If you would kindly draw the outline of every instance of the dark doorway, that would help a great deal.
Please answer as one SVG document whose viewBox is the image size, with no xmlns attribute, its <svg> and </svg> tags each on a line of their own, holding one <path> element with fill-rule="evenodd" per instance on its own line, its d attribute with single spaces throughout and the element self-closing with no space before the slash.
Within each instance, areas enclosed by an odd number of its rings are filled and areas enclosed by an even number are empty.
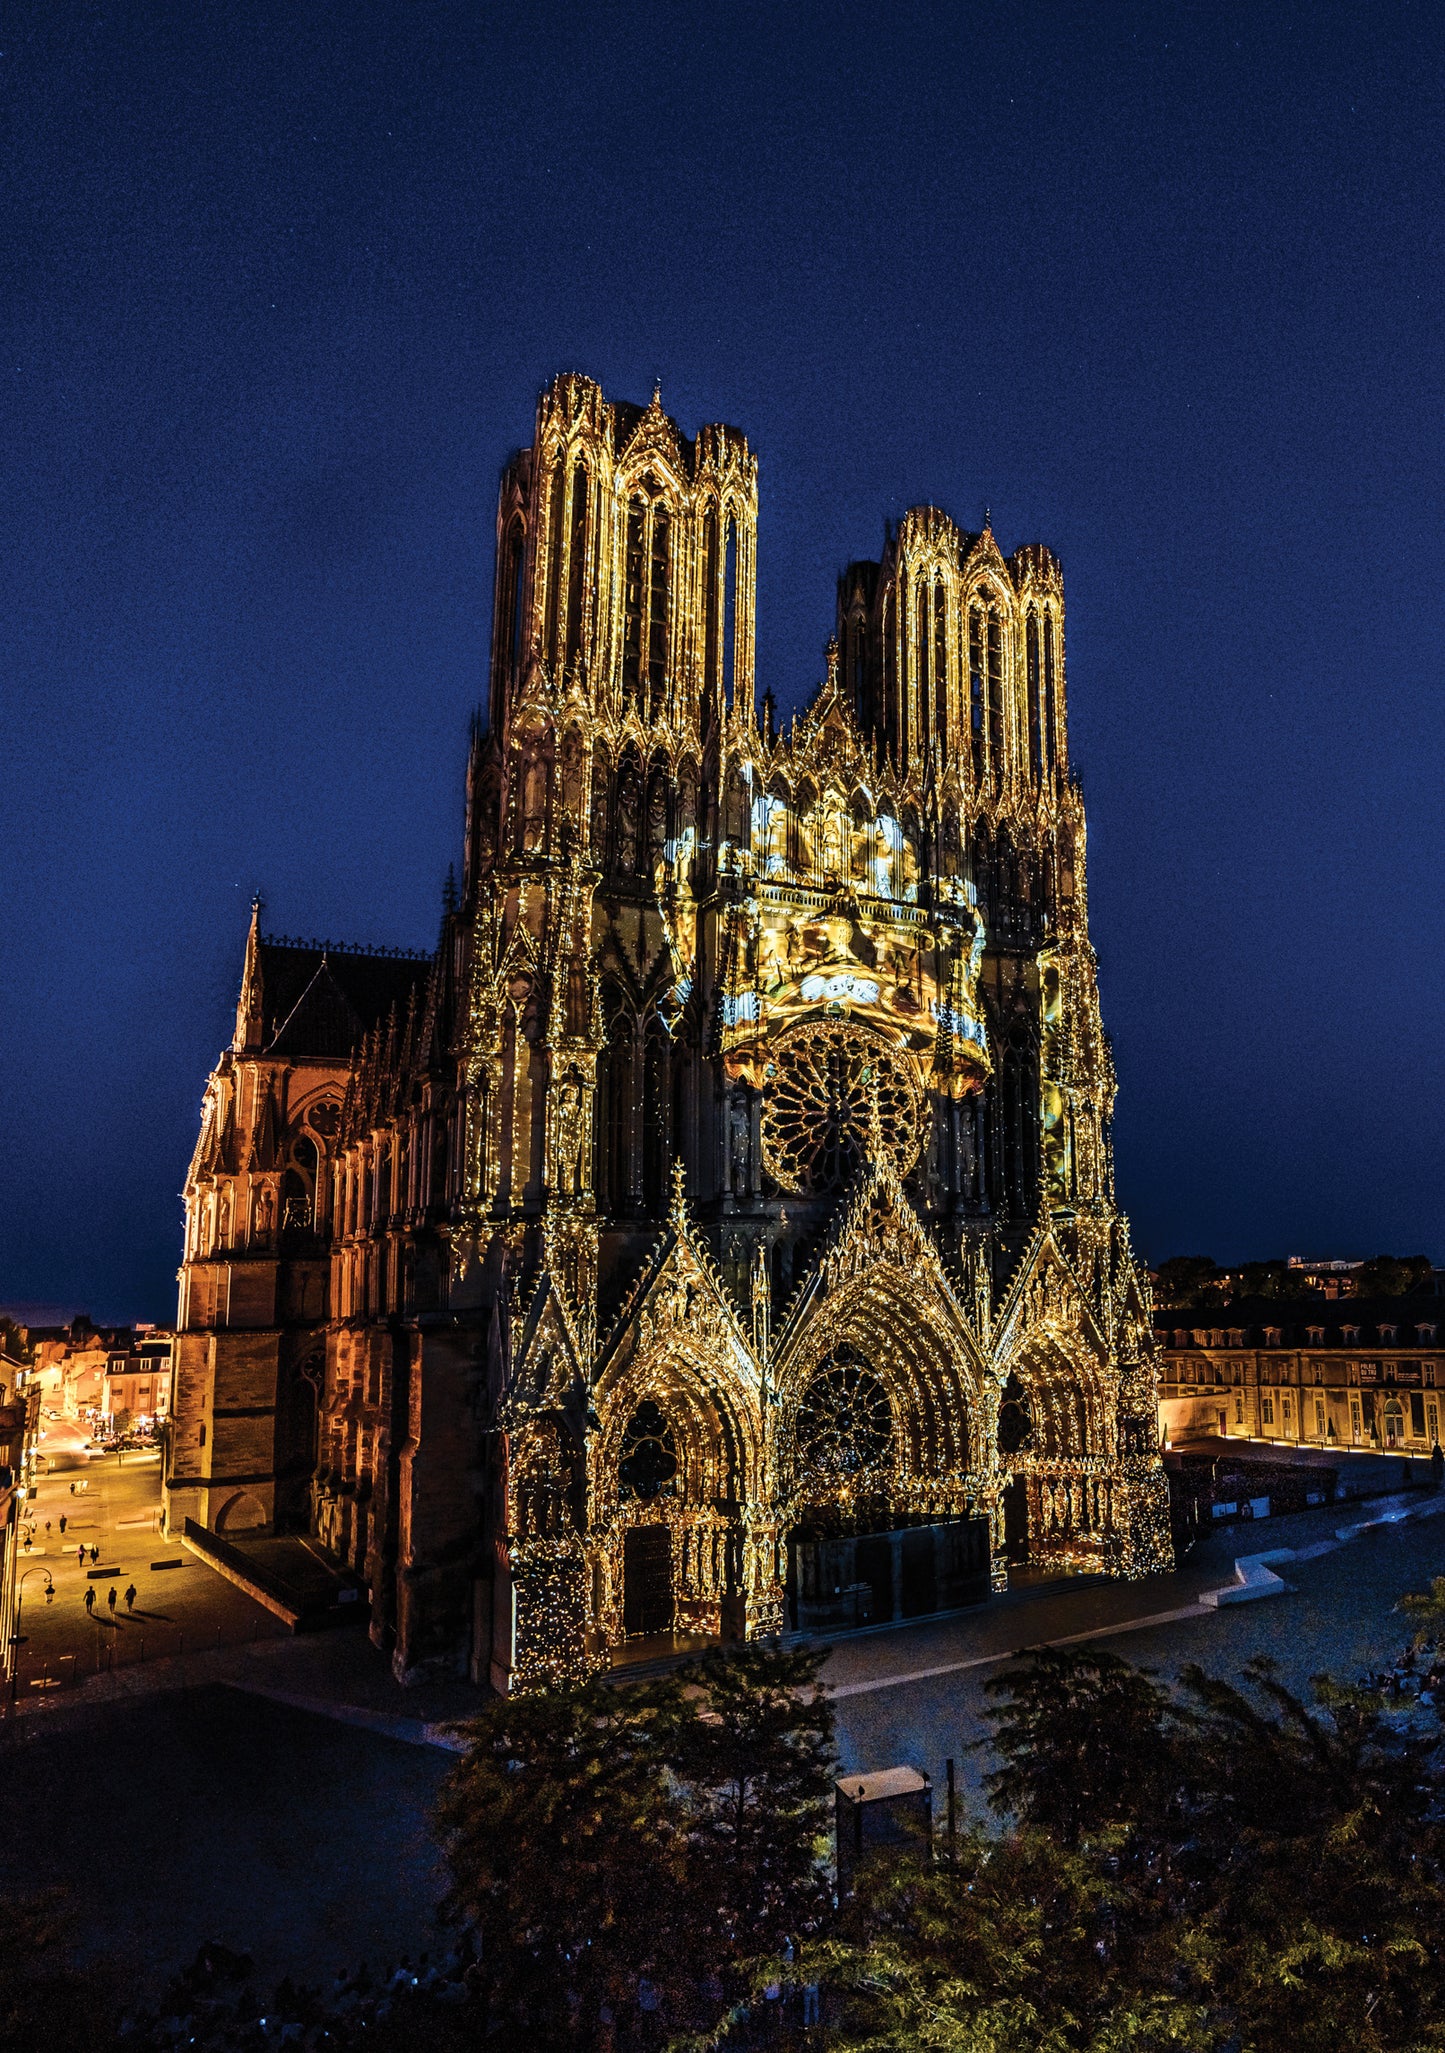
<svg viewBox="0 0 1445 2053">
<path fill-rule="evenodd" d="M 631 1637 L 671 1631 L 674 1621 L 671 1530 L 666 1524 L 628 1527 L 624 1535 L 624 1633 Z"/>
<path fill-rule="evenodd" d="M 1005 1488 L 1003 1499 L 1005 1555 L 1012 1564 L 1021 1565 L 1027 1562 L 1029 1554 L 1029 1526 L 1027 1485 L 1024 1479 L 1018 1477 Z"/>
</svg>

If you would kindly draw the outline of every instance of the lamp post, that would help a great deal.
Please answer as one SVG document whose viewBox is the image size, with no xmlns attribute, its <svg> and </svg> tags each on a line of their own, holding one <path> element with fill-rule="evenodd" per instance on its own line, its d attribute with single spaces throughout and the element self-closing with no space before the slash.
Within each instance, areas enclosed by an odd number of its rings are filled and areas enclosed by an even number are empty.
<svg viewBox="0 0 1445 2053">
<path fill-rule="evenodd" d="M 23 1584 L 30 1574 L 40 1572 L 45 1575 L 47 1602 L 54 1597 L 54 1586 L 50 1571 L 39 1564 L 35 1564 L 20 1575 L 16 1587 L 16 1601 L 10 1647 L 10 1699 L 12 1706 L 16 1703 L 18 1695 L 18 1649 L 22 1639 L 20 1630 L 23 1602 Z"/>
</svg>

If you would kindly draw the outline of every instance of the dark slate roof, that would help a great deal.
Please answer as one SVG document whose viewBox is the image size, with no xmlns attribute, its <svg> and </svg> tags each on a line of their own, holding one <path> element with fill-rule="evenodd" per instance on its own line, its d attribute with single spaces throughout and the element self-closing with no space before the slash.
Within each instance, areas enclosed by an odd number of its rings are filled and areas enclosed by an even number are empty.
<svg viewBox="0 0 1445 2053">
<path fill-rule="evenodd" d="M 267 1052 L 289 1057 L 347 1059 L 366 1030 L 384 1020 L 394 1004 L 401 1014 L 413 989 L 423 992 L 431 958 L 419 955 L 370 953 L 320 944 L 295 944 L 264 937 L 259 945 L 264 1007 L 263 1044 Z"/>
<path fill-rule="evenodd" d="M 1282 1346 L 1309 1346 L 1308 1328 L 1323 1329 L 1324 1345 L 1362 1348 L 1391 1345 L 1407 1348 L 1417 1345 L 1416 1325 L 1437 1325 L 1445 1335 L 1445 1298 L 1428 1288 L 1401 1296 L 1350 1297 L 1327 1299 L 1320 1295 L 1284 1300 L 1254 1296 L 1207 1308 L 1156 1309 L 1155 1326 L 1159 1332 L 1244 1329 L 1246 1346 L 1262 1345 L 1264 1327 L 1280 1329 Z M 1379 1340 L 1380 1326 L 1394 1326 L 1398 1338 L 1392 1343 Z M 1359 1329 L 1359 1341 L 1344 1342 L 1343 1329 L 1347 1326 Z"/>
</svg>

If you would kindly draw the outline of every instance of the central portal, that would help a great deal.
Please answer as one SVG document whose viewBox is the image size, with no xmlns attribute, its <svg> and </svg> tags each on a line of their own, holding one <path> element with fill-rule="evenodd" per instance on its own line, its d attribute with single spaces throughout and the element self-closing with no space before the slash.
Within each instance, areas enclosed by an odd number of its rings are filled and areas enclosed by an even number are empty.
<svg viewBox="0 0 1445 2053">
<path fill-rule="evenodd" d="M 624 1535 L 623 1627 L 627 1637 L 637 1637 L 672 1631 L 674 1624 L 671 1528 L 665 1524 L 629 1526 Z"/>
</svg>

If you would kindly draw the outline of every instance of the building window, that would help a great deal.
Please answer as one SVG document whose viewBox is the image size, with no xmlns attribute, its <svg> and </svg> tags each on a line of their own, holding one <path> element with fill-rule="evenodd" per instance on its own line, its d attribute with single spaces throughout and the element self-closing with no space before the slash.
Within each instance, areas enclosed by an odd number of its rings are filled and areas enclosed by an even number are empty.
<svg viewBox="0 0 1445 2053">
<path fill-rule="evenodd" d="M 1352 1398 L 1350 1404 L 1350 1413 L 1352 1440 L 1357 1445 L 1361 1438 L 1361 1409 L 1359 1400 Z"/>
<path fill-rule="evenodd" d="M 1326 1417 L 1324 1400 L 1316 1398 L 1314 1402 L 1315 1430 L 1316 1437 L 1323 1440 L 1326 1432 Z"/>
<path fill-rule="evenodd" d="M 1432 1363 L 1425 1363 L 1422 1368 L 1422 1380 L 1425 1387 L 1432 1388 L 1436 1386 L 1436 1365 Z"/>
<path fill-rule="evenodd" d="M 1272 1427 L 1274 1423 L 1274 1404 L 1272 1396 L 1266 1395 L 1261 1398 L 1261 1416 L 1263 1425 Z"/>
<path fill-rule="evenodd" d="M 1235 1424 L 1242 1426 L 1245 1420 L 1244 1401 L 1242 1393 L 1235 1396 Z"/>
</svg>

